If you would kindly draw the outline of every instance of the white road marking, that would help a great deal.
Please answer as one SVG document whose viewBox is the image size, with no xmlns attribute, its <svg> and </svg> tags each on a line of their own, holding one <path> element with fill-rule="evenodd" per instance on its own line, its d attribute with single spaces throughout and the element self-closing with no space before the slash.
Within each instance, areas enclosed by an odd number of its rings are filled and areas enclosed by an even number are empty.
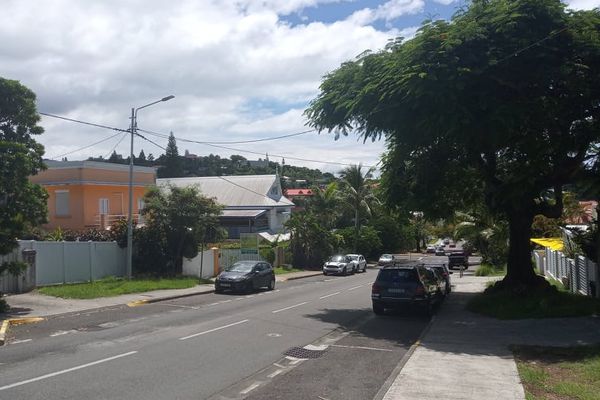
<svg viewBox="0 0 600 400">
<path fill-rule="evenodd" d="M 278 313 L 287 310 L 304 305 L 308 303 L 309 302 L 303 302 L 301 303 L 287 307 L 280 309 L 272 311 L 272 313 Z"/>
<path fill-rule="evenodd" d="M 272 373 L 266 376 L 269 378 L 273 378 L 278 375 L 282 373 L 284 371 L 281 369 L 279 369 L 277 370 Z"/>
<path fill-rule="evenodd" d="M 303 347 L 303 348 L 307 350 L 318 351 L 323 351 L 327 349 L 328 347 L 328 345 L 314 345 L 310 344 Z"/>
<path fill-rule="evenodd" d="M 20 340 L 16 340 L 9 343 L 11 344 L 17 344 L 26 343 L 32 341 L 32 339 L 24 339 Z"/>
<path fill-rule="evenodd" d="M 96 365 L 128 356 L 135 354 L 138 351 L 131 351 L 126 353 L 103 359 L 67 369 L 44 375 L 38 377 L 7 385 L 0 387 L 0 391 L 1 391 L 24 385 L 56 376 L 75 371 L 81 369 Z"/>
<path fill-rule="evenodd" d="M 284 369 L 285 367 L 277 363 L 273 363 L 273 365 L 279 368 Z"/>
<path fill-rule="evenodd" d="M 324 299 L 335 295 L 340 294 L 340 292 L 337 292 L 330 294 L 319 297 L 319 299 Z"/>
<path fill-rule="evenodd" d="M 222 303 L 220 302 L 213 302 L 215 303 L 211 303 L 206 306 L 212 306 L 217 305 Z"/>
<path fill-rule="evenodd" d="M 106 328 L 111 328 L 116 327 L 120 325 L 120 323 L 116 322 L 106 322 L 108 323 L 103 323 L 98 325 L 99 327 Z"/>
<path fill-rule="evenodd" d="M 50 337 L 54 337 L 61 336 L 67 334 L 74 333 L 78 332 L 75 330 L 69 330 L 65 331 L 58 331 L 49 335 Z"/>
<path fill-rule="evenodd" d="M 259 387 L 261 385 L 258 383 L 254 383 L 245 389 L 241 391 L 240 390 L 240 394 L 244 395 L 249 393 L 251 391 Z"/>
<path fill-rule="evenodd" d="M 243 297 L 237 297 L 239 298 L 235 298 L 235 300 L 242 300 L 245 298 Z"/>
<path fill-rule="evenodd" d="M 179 340 L 185 340 L 206 334 L 224 329 L 250 321 L 247 319 L 240 321 L 212 329 L 180 338 Z"/>
<path fill-rule="evenodd" d="M 220 303 L 222 304 L 227 303 L 232 301 L 230 298 L 229 300 L 221 301 Z"/>
<path fill-rule="evenodd" d="M 188 306 L 184 305 L 170 304 L 163 304 L 170 307 L 176 307 L 190 309 L 198 310 L 199 308 L 200 307 Z"/>
<path fill-rule="evenodd" d="M 346 290 L 351 291 L 357 289 L 364 286 L 365 285 L 360 285 L 353 287 Z"/>
<path fill-rule="evenodd" d="M 345 348 L 356 349 L 360 349 L 377 351 L 392 352 L 394 351 L 390 349 L 375 348 L 373 347 L 358 346 L 340 345 L 333 344 L 330 346 L 335 347 Z"/>
</svg>

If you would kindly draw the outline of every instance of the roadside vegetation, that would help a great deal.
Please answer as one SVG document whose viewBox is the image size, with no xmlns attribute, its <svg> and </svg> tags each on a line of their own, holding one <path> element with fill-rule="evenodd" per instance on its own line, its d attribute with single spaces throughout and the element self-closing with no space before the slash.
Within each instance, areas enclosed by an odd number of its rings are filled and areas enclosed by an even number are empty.
<svg viewBox="0 0 600 400">
<path fill-rule="evenodd" d="M 481 264 L 475 271 L 475 276 L 504 276 L 506 273 L 506 266 L 497 266 L 489 264 Z"/>
<path fill-rule="evenodd" d="M 513 349 L 518 369 L 526 394 L 526 400 L 559 399 L 571 399 L 588 400 L 597 399 L 600 392 L 600 344 L 591 346 L 581 346 L 564 348 L 529 346 L 515 346 Z"/>
<path fill-rule="evenodd" d="M 207 280 L 198 280 L 198 278 L 192 277 L 164 278 L 153 279 L 149 278 L 143 279 L 134 279 L 130 280 L 112 277 L 106 279 L 85 283 L 59 285 L 42 287 L 38 289 L 40 293 L 56 297 L 75 299 L 90 299 L 104 297 L 110 297 L 127 294 L 166 289 L 181 289 L 193 287 L 200 283 L 205 284 L 212 283 Z"/>
<path fill-rule="evenodd" d="M 541 287 L 535 290 L 530 288 L 520 293 L 497 290 L 493 285 L 489 287 L 482 293 L 477 295 L 467 303 L 467 309 L 474 312 L 501 319 L 549 318 L 562 317 L 570 317 L 594 315 L 600 315 L 600 300 L 560 290 L 551 283 L 549 287 Z"/>
<path fill-rule="evenodd" d="M 291 267 L 280 266 L 280 267 L 273 268 L 275 275 L 281 275 L 289 273 L 298 272 L 304 271 L 301 269 L 299 269 Z"/>
</svg>

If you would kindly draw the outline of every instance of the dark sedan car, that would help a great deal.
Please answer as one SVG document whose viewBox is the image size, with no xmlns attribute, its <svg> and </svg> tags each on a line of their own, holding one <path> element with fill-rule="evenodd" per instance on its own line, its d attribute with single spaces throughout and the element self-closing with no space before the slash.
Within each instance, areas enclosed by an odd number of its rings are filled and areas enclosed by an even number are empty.
<svg viewBox="0 0 600 400">
<path fill-rule="evenodd" d="M 433 307 L 442 300 L 439 291 L 439 284 L 433 272 L 422 265 L 414 265 L 410 266 L 387 266 L 380 270 L 376 279 L 372 286 L 372 292 L 371 296 L 374 313 L 378 315 L 383 314 L 386 308 L 396 308 L 414 306 L 420 307 L 430 316 L 433 312 Z"/>
<path fill-rule="evenodd" d="M 272 267 L 269 263 L 261 261 L 238 261 L 217 276 L 215 282 L 215 293 L 221 293 L 226 290 L 244 292 L 251 292 L 259 288 L 266 287 L 270 290 L 275 289 L 275 275 Z"/>
</svg>

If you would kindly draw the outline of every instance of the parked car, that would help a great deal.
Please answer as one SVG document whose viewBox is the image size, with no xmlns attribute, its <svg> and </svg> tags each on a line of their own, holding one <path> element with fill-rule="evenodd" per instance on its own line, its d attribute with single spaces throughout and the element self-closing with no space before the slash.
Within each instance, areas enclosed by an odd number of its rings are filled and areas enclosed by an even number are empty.
<svg viewBox="0 0 600 400">
<path fill-rule="evenodd" d="M 444 256 L 446 255 L 445 248 L 444 246 L 439 246 L 436 248 L 435 255 L 438 256 Z"/>
<path fill-rule="evenodd" d="M 323 267 L 323 274 L 326 275 L 331 274 L 346 275 L 355 272 L 356 265 L 350 257 L 346 255 L 334 255 L 329 258 L 325 263 Z"/>
<path fill-rule="evenodd" d="M 450 293 L 452 289 L 452 286 L 450 280 L 450 275 L 452 275 L 452 271 L 448 270 L 448 267 L 446 267 L 446 264 L 439 264 L 437 265 L 431 265 L 430 268 L 439 272 L 442 277 L 444 281 L 446 291 L 446 295 Z"/>
<path fill-rule="evenodd" d="M 421 307 L 430 316 L 433 312 L 434 306 L 440 302 L 442 298 L 439 292 L 439 284 L 433 272 L 422 265 L 416 265 L 408 266 L 387 266 L 380 270 L 375 281 L 372 286 L 372 294 L 371 294 L 373 310 L 375 314 L 380 315 L 384 313 L 386 308 L 397 308 L 411 306 Z"/>
<path fill-rule="evenodd" d="M 450 248 L 456 248 L 456 242 L 451 242 L 449 245 Z"/>
<path fill-rule="evenodd" d="M 235 291 L 250 292 L 262 287 L 266 287 L 270 290 L 275 289 L 275 275 L 272 267 L 269 263 L 261 261 L 238 261 L 218 275 L 215 280 L 215 293 L 221 293 L 226 290 Z"/>
<path fill-rule="evenodd" d="M 355 265 L 355 269 L 354 267 L 355 272 L 366 272 L 367 264 L 366 260 L 363 255 L 357 254 L 347 254 L 346 256 L 350 257 L 352 261 Z"/>
<path fill-rule="evenodd" d="M 449 238 L 445 238 L 443 242 L 446 246 L 447 245 L 450 244 L 450 240 Z"/>
<path fill-rule="evenodd" d="M 448 268 L 451 269 L 462 266 L 465 268 L 463 269 L 468 269 L 469 265 L 468 258 L 468 253 L 464 251 L 452 251 L 448 256 Z"/>
<path fill-rule="evenodd" d="M 426 249 L 426 253 L 435 253 L 436 249 L 435 245 L 427 245 Z"/>
<path fill-rule="evenodd" d="M 380 266 L 384 266 L 393 264 L 394 260 L 394 256 L 391 254 L 382 254 L 378 261 L 378 265 Z"/>
</svg>

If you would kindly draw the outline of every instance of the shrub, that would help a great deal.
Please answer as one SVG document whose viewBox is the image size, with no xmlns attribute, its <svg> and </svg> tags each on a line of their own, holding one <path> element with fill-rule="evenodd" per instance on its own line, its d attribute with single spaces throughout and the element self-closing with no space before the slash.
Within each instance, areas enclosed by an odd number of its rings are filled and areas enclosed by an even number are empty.
<svg viewBox="0 0 600 400">
<path fill-rule="evenodd" d="M 0 314 L 8 312 L 10 308 L 6 301 L 4 299 L 0 298 Z"/>
</svg>

